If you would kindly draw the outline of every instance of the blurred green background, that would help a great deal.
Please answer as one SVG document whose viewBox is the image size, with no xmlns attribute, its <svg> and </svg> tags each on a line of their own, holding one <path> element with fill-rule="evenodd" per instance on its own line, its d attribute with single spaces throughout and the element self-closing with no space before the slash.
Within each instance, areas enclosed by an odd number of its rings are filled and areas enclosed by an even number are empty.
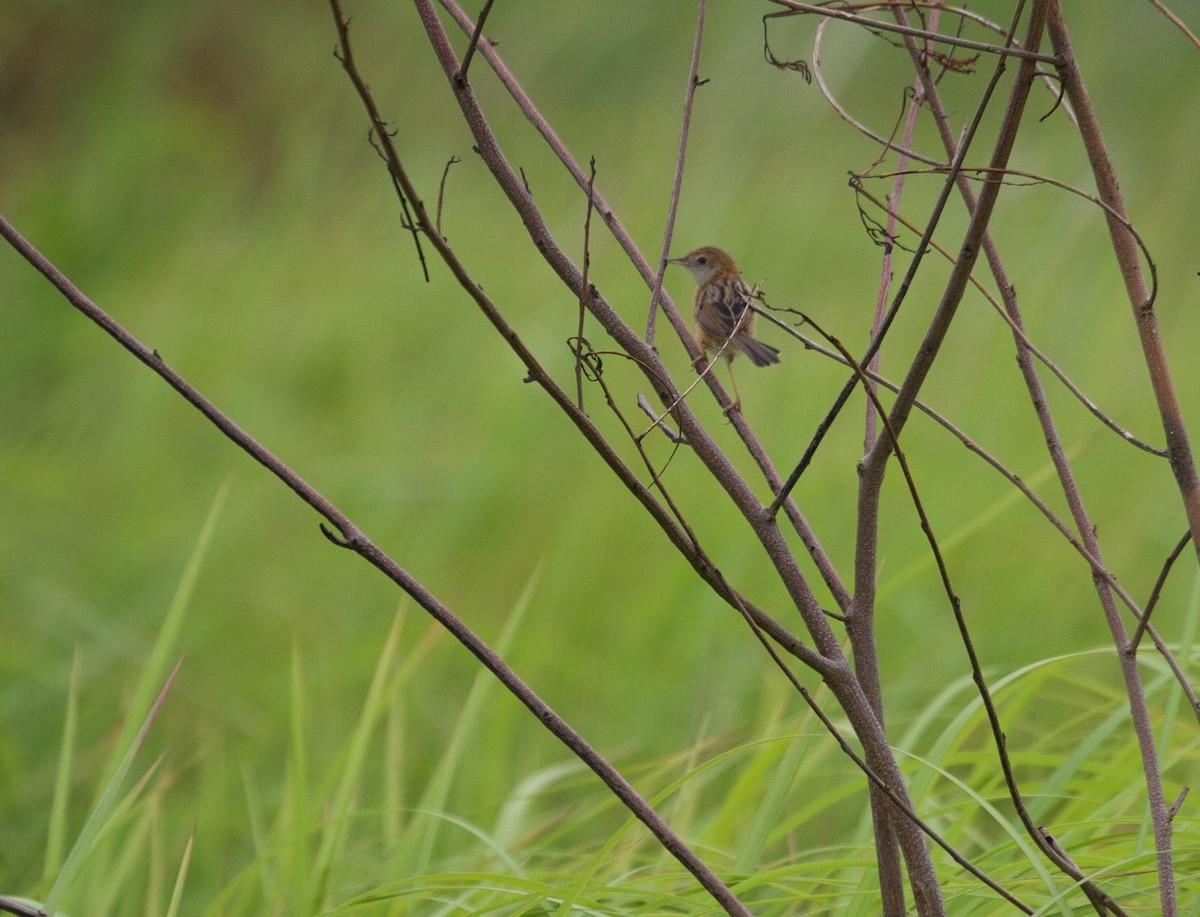
<svg viewBox="0 0 1200 917">
<path fill-rule="evenodd" d="M 486 639 L 495 639 L 527 586 L 532 597 L 509 657 L 516 669 L 606 754 L 642 762 L 706 740 L 741 742 L 760 734 L 783 688 L 741 620 L 711 596 L 523 371 L 438 262 L 425 284 L 359 103 L 335 58 L 332 16 L 322 3 L 7 3 L 0 32 L 0 210 L 86 293 L 327 496 Z M 292 653 L 302 657 L 312 734 L 345 738 L 402 598 L 380 575 L 320 537 L 315 515 L 66 303 L 7 246 L 0 254 L 0 590 L 6 645 L 0 666 L 0 890 L 22 891 L 37 874 L 73 655 L 80 653 L 80 726 L 79 807 L 94 789 L 101 754 L 218 492 L 230 485 L 179 642 L 188 659 L 150 741 L 172 775 L 168 816 L 183 833 L 195 821 L 200 900 L 240 866 L 242 782 L 247 772 L 268 787 L 282 778 Z M 711 4 L 674 251 L 717 243 L 778 303 L 807 310 L 856 352 L 864 346 L 879 278 L 880 251 L 866 238 L 846 177 L 869 168 L 878 151 L 832 112 L 816 88 L 763 62 L 761 17 L 771 4 Z M 496 4 L 487 32 L 577 158 L 596 157 L 597 185 L 650 258 L 661 246 L 694 24 L 693 4 L 544 2 Z M 1158 264 L 1158 311 L 1186 413 L 1200 424 L 1193 350 L 1200 333 L 1194 139 L 1200 116 L 1200 56 L 1148 3 L 1074 3 L 1066 11 L 1134 220 Z M 413 178 L 432 207 L 447 159 L 443 230 L 461 257 L 564 386 L 571 386 L 576 306 L 540 260 L 477 156 L 410 5 L 348 3 L 356 54 Z M 986 665 L 996 673 L 1107 641 L 1087 569 L 1027 504 L 940 429 L 916 419 L 905 444 Z M 1096 207 L 1045 186 L 1005 189 L 993 226 L 1033 338 L 1106 412 L 1151 443 L 1162 438 L 1125 299 Z M 913 512 L 894 474 L 883 510 L 879 613 L 890 716 L 898 731 L 968 668 Z M 1049 380 L 1054 406 L 1114 573 L 1141 598 L 1185 526 L 1167 464 L 1123 445 Z M 923 396 L 1062 508 L 1002 324 L 977 293 L 969 295 Z M 761 335 L 785 351 L 781 367 L 739 373 L 747 416 L 780 467 L 797 460 L 845 375 L 770 329 Z M 723 573 L 778 618 L 799 624 L 747 530 L 685 450 L 665 478 Z M 585 202 L 478 57 L 470 74 L 510 160 L 521 168 L 557 239 L 581 261 Z M 477 666 L 442 634 L 401 698 L 412 787 L 418 787 L 441 753 Z M 796 493 L 835 563 L 850 576 L 863 403 L 852 401 Z M 821 55 L 827 80 L 851 111 L 886 135 L 903 107 L 904 58 L 883 39 L 832 27 Z M 477 782 L 457 783 L 449 809 L 485 821 L 508 786 L 568 754 L 507 699 Z M 1047 91 L 1033 98 L 1012 165 L 1092 190 L 1082 149 Z M 592 224 L 591 278 L 635 327 L 642 327 L 649 293 L 599 223 Z M 882 371 L 902 374 L 943 285 L 947 265 L 930 259 L 896 328 Z M 969 119 L 990 63 L 941 82 L 956 125 Z M 775 54 L 811 60 L 814 18 L 771 23 Z M 1194 565 L 1189 558 L 1165 592 L 1158 625 L 1175 640 Z M 628 416 L 643 385 L 632 367 L 613 357 L 604 366 Z M 921 223 L 941 179 L 910 177 L 904 213 Z M 737 462 L 751 469 L 705 391 L 691 396 Z M 400 654 L 417 652 L 429 625 L 407 607 Z M 938 238 L 954 251 L 965 218 L 953 200 Z M 687 358 L 664 324 L 659 348 L 684 380 Z M 587 408 L 617 438 L 620 431 L 593 385 Z M 686 309 L 691 279 L 668 272 L 665 288 Z M 1117 667 L 1104 658 L 1088 674 L 1117 688 Z M 976 11 L 1003 20 L 1013 4 L 983 1 Z M 926 124 L 918 146 L 942 158 Z M 987 127 L 970 161 L 987 159 Z M 314 740 L 315 761 L 334 748 Z"/>
</svg>

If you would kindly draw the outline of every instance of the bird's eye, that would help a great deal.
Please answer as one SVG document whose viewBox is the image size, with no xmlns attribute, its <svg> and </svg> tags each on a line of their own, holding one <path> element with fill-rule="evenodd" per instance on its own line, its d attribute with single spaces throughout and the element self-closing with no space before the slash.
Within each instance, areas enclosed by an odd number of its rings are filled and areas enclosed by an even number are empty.
<svg viewBox="0 0 1200 917">
<path fill-rule="evenodd" d="M 702 265 L 707 264 L 708 260 L 706 256 L 701 256 L 697 259 L 697 263 Z"/>
</svg>

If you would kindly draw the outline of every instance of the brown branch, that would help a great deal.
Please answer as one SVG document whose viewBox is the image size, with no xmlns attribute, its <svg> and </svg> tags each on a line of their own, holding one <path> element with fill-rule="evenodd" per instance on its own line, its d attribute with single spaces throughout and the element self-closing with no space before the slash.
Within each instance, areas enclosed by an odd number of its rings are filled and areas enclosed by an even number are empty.
<svg viewBox="0 0 1200 917">
<path fill-rule="evenodd" d="M 398 585 L 473 654 L 553 734 L 605 782 L 638 819 L 650 829 L 660 843 L 711 890 L 725 887 L 616 769 L 537 694 L 485 641 L 372 541 L 331 502 L 211 402 L 164 361 L 83 294 L 77 287 L 0 216 L 0 234 L 34 267 L 46 277 L 70 303 L 171 386 L 237 446 L 272 473 L 333 527 L 320 526 L 329 540 L 356 553 Z M 729 909 L 729 913 L 749 915 L 740 905 Z M 736 902 L 726 890 L 726 897 Z"/>
<path fill-rule="evenodd" d="M 412 236 L 425 282 L 429 282 L 430 278 L 420 238 L 420 234 L 411 217 L 409 201 L 406 197 L 399 177 L 393 174 L 391 179 L 401 207 L 401 224 Z M 377 109 L 369 112 L 372 127 L 368 134 L 368 139 L 375 151 L 385 163 L 391 163 L 386 151 L 393 149 L 392 132 Z M 348 73 L 356 74 L 349 46 L 340 45 L 334 52 L 334 56 Z M 356 88 L 369 94 L 369 89 L 364 85 Z"/>
<path fill-rule="evenodd" d="M 696 29 L 680 127 L 680 134 L 670 199 L 657 271 L 654 279 L 648 313 L 645 341 L 653 348 L 655 341 L 656 317 L 662 292 L 662 288 L 667 259 L 670 253 L 681 189 L 684 165 L 696 88 L 702 84 L 698 77 L 698 72 L 707 4 L 707 0 L 698 0 Z"/>
<path fill-rule="evenodd" d="M 1138 449 L 1159 457 L 1166 457 L 1166 451 L 1147 443 L 1122 427 L 1104 411 L 1073 382 L 1060 367 L 1029 339 L 1022 325 L 973 274 L 968 278 L 971 284 L 996 311 L 1024 347 L 1055 375 L 1070 394 L 1106 427 L 1124 441 Z M 898 221 L 916 235 L 922 235 L 922 231 L 906 219 L 893 207 L 870 194 L 861 183 L 862 176 L 855 175 L 851 179 L 851 185 L 857 193 L 887 214 L 890 226 L 893 220 Z M 1080 190 L 1051 179 L 1045 179 L 1045 183 L 1073 192 L 1103 208 L 1103 203 Z M 950 263 L 954 261 L 954 255 L 934 240 L 930 245 Z M 878 178 L 889 177 L 885 174 L 874 176 Z M 1014 170 L 1006 170 L 1005 174 L 1012 174 Z"/>
<path fill-rule="evenodd" d="M 435 231 L 439 236 L 442 234 L 442 217 L 444 194 L 446 184 L 450 169 L 453 165 L 462 162 L 457 156 L 451 156 L 447 161 L 439 185 L 436 210 Z"/>
<path fill-rule="evenodd" d="M 1049 0 L 1048 32 L 1059 61 L 1057 70 L 1077 115 L 1081 138 L 1088 156 L 1100 197 L 1114 213 L 1106 218 L 1114 254 L 1126 288 L 1164 430 L 1169 461 L 1177 483 L 1195 548 L 1200 552 L 1196 534 L 1200 531 L 1200 486 L 1185 425 L 1169 370 L 1154 309 L 1154 300 L 1146 284 L 1137 245 L 1126 228 L 1129 222 L 1124 201 L 1090 97 L 1078 68 L 1059 1 Z M 1172 847 L 1172 825 L 1164 793 L 1155 740 L 1135 658 L 1121 652 L 1122 670 L 1130 703 L 1131 714 L 1142 757 L 1148 804 L 1154 830 L 1160 904 L 1164 917 L 1175 917 L 1177 904 Z M 1123 626 L 1108 613 L 1109 627 L 1119 651 L 1127 645 Z"/>
<path fill-rule="evenodd" d="M 1129 640 L 1125 651 L 1127 655 L 1136 655 L 1141 640 L 1150 624 L 1150 616 L 1156 605 L 1173 565 L 1192 538 L 1191 532 L 1187 532 L 1180 539 L 1168 556 L 1152 589 L 1149 597 L 1145 606 L 1145 610 L 1137 627 Z"/>
<path fill-rule="evenodd" d="M 787 8 L 788 12 L 772 15 L 813 14 L 865 27 L 870 30 L 896 33 L 912 38 L 970 49 L 1001 57 L 1010 57 L 1053 64 L 1056 60 L 1053 56 L 1029 50 L 1019 45 L 1011 44 L 1000 45 L 962 38 L 935 31 L 926 30 L 856 15 L 848 10 L 853 7 L 868 8 L 894 8 L 896 4 L 876 2 L 833 7 L 823 6 L 789 0 L 768 0 L 773 3 Z"/>
<path fill-rule="evenodd" d="M 903 886 L 898 882 L 899 866 L 891 812 L 879 797 L 878 792 L 872 791 L 870 799 L 875 826 L 875 837 L 884 915 L 903 915 L 906 909 Z M 849 633 L 854 653 L 856 671 L 881 720 L 886 722 L 878 655 L 873 629 L 859 630 Z M 880 338 L 885 319 L 893 272 L 893 246 L 890 241 L 895 235 L 895 222 L 890 218 L 884 230 L 889 242 L 885 243 L 880 270 L 880 279 L 871 328 L 871 340 Z M 839 353 L 862 379 L 870 402 L 865 412 L 864 429 L 864 453 L 871 449 L 876 438 L 878 419 L 887 420 L 878 401 L 874 383 L 854 365 L 849 353 L 838 347 Z M 903 146 L 910 149 L 921 107 L 923 90 L 918 79 L 913 85 L 911 101 L 903 118 Z M 904 185 L 904 175 L 897 175 L 893 182 L 890 199 L 898 206 Z M 877 370 L 881 361 L 878 350 L 864 368 L 868 371 Z M 817 59 L 817 37 L 814 41 L 814 63 Z M 899 153 L 900 164 L 906 163 L 905 153 Z M 822 20 L 818 28 L 819 33 L 829 20 Z M 880 151 L 878 163 L 886 154 L 886 148 Z M 935 20 L 940 14 L 936 9 L 933 13 Z M 856 637 L 860 639 L 854 647 Z"/>
<path fill-rule="evenodd" d="M 577 404 L 580 411 L 584 411 L 583 382 L 583 362 L 582 351 L 584 343 L 584 323 L 587 309 L 585 299 L 590 294 L 591 286 L 588 280 L 590 265 L 590 241 L 591 219 L 594 208 L 595 157 L 590 160 L 587 209 L 584 222 L 583 263 L 583 282 L 578 303 L 578 322 L 575 340 L 577 344 L 576 351 L 575 374 L 577 393 Z"/>
<path fill-rule="evenodd" d="M 483 43 L 481 52 L 517 106 L 538 132 L 581 189 L 587 188 L 587 175 L 500 57 L 490 45 Z M 785 498 L 780 505 L 839 607 L 845 610 L 851 597 L 819 539 L 793 500 Z M 617 242 L 646 283 L 649 289 L 653 289 L 657 275 L 612 208 L 598 189 L 594 191 L 597 211 Z M 783 478 L 741 415 L 736 413 L 730 420 L 773 492 L 777 494 L 783 485 Z M 701 354 L 691 335 L 688 324 L 664 290 L 660 297 L 660 304 L 693 365 Z M 474 25 L 454 0 L 438 0 L 465 33 L 470 34 Z M 711 373 L 705 380 L 723 406 L 731 402 Z"/>
<path fill-rule="evenodd" d="M 456 75 L 456 79 L 465 82 L 470 64 L 480 40 L 485 22 L 491 10 L 494 0 L 486 0 L 480 13 L 461 64 Z"/>
<path fill-rule="evenodd" d="M 4 896 L 0 898 L 0 910 L 21 917 L 49 917 L 46 912 L 36 907 L 31 906 L 12 898 Z"/>
<path fill-rule="evenodd" d="M 978 129 L 1003 70 L 1003 66 L 998 66 L 989 81 L 972 119 L 968 125 L 947 169 L 948 176 L 932 209 L 926 230 L 913 253 L 909 266 L 888 311 L 873 337 L 863 357 L 858 360 L 859 365 L 870 365 L 904 301 L 931 242 L 932 237 L 952 193 L 954 185 L 953 179 L 962 167 L 971 141 Z M 843 386 L 806 449 L 768 508 L 769 515 L 774 516 L 790 495 L 857 383 L 856 377 L 851 376 Z M 928 369 L 928 362 L 917 361 L 912 369 L 923 378 Z M 913 390 L 898 405 L 902 407 L 917 392 Z M 936 325 L 930 333 L 944 335 L 945 327 L 939 331 Z M 946 321 L 947 316 L 939 309 L 940 321 Z M 898 431 L 903 425 L 903 418 L 899 418 Z M 886 441 L 879 440 L 875 451 Z M 886 454 L 876 458 L 886 462 Z M 920 379 L 914 378 L 917 390 Z M 927 353 L 924 345 L 921 352 Z"/>
<path fill-rule="evenodd" d="M 1181 32 L 1185 35 L 1190 42 L 1200 50 L 1200 38 L 1188 28 L 1178 16 L 1172 11 L 1160 0 L 1147 0 Z"/>
<path fill-rule="evenodd" d="M 752 490 L 684 402 L 677 405 L 677 419 L 694 452 L 752 529 L 805 625 L 820 656 L 825 677 L 867 751 L 867 760 L 875 771 L 903 798 L 906 794 L 904 779 L 882 728 L 844 656 L 840 645 L 778 526 L 767 516 Z M 457 65 L 454 53 L 430 0 L 415 0 L 422 22 L 482 158 L 521 219 L 537 251 L 571 291 L 579 291 L 580 274 L 549 231 L 534 201 L 525 193 L 498 144 L 469 84 L 458 84 L 452 77 Z M 678 393 L 660 377 L 661 360 L 601 296 L 588 298 L 592 313 L 623 350 L 635 360 L 665 405 L 675 401 Z M 913 823 L 901 818 L 898 830 L 919 914 L 944 914 L 944 903 L 924 836 Z"/>
<path fill-rule="evenodd" d="M 944 165 L 941 161 L 916 152 L 907 142 L 904 146 L 897 146 L 891 138 L 886 138 L 865 125 L 851 114 L 836 97 L 826 81 L 821 63 L 821 49 L 827 25 L 834 20 L 822 18 L 815 31 L 813 43 L 813 69 L 819 90 L 836 113 L 856 130 L 881 146 L 881 156 L 889 149 L 894 150 L 902 157 L 920 162 L 936 167 Z"/>
</svg>

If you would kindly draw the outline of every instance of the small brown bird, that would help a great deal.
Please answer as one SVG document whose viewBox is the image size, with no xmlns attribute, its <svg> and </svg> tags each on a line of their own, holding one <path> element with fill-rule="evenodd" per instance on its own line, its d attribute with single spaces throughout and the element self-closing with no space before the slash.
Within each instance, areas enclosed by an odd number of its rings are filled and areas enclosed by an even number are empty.
<svg viewBox="0 0 1200 917">
<path fill-rule="evenodd" d="M 698 284 L 694 302 L 695 336 L 703 352 L 723 348 L 736 400 L 728 411 L 740 410 L 740 398 L 732 368 L 732 360 L 738 352 L 745 354 L 756 367 L 779 363 L 779 350 L 753 338 L 757 315 L 751 308 L 751 295 L 735 263 L 729 255 L 716 247 L 701 247 L 680 258 L 668 259 L 668 263 L 679 264 L 686 268 Z"/>
</svg>

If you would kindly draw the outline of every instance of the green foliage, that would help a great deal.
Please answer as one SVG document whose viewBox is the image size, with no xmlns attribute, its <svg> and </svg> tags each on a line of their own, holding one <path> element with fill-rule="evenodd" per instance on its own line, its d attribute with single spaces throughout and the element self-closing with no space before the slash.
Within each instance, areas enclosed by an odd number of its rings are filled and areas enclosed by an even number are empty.
<svg viewBox="0 0 1200 917">
<path fill-rule="evenodd" d="M 430 752 L 410 745 L 405 726 L 412 684 L 426 675 L 427 651 L 402 660 L 396 653 L 411 616 L 402 611 L 387 638 L 354 720 L 312 723 L 301 651 L 293 655 L 292 743 L 284 753 L 244 766 L 241 800 L 189 789 L 179 769 L 186 749 L 169 749 L 127 792 L 118 793 L 141 742 L 131 745 L 59 874 L 55 892 L 65 913 L 328 914 L 698 914 L 715 912 L 691 879 L 615 802 L 594 777 L 566 755 L 538 772 L 522 774 L 511 767 L 493 724 L 523 715 L 487 676 L 478 675 L 467 702 L 453 716 L 453 740 L 436 752 L 433 771 L 423 783 L 411 781 L 412 765 Z M 758 738 L 703 734 L 681 753 L 645 763 L 626 762 L 637 785 L 657 788 L 652 801 L 731 883 L 756 914 L 872 914 L 877 909 L 871 832 L 861 802 L 861 779 L 813 717 L 788 713 L 787 693 L 775 688 L 768 715 L 750 729 Z M 1009 738 L 1017 773 L 1038 823 L 1049 827 L 1087 870 L 1114 882 L 1128 906 L 1151 906 L 1155 893 L 1152 856 L 1144 829 L 1137 751 L 1124 728 L 1124 700 L 1105 683 L 1099 652 L 1042 661 L 996 681 L 1001 717 L 1021 729 Z M 914 800 L 946 840 L 1043 913 L 1077 914 L 1083 897 L 1037 855 L 1011 810 L 977 698 L 966 683 L 947 686 L 901 743 L 927 751 L 908 756 Z M 954 914 L 1008 913 L 982 886 L 947 860 L 941 865 Z M 1200 848 L 1200 821 L 1184 812 L 1175 823 L 1184 888 Z M 231 820 L 223 834 L 191 830 L 172 814 L 216 807 Z M 1153 708 L 1167 708 L 1178 684 L 1152 664 L 1148 681 Z M 1188 779 L 1198 752 L 1193 738 L 1165 764 L 1168 781 Z M 462 805 L 484 770 L 504 790 L 487 806 Z M 507 619 L 504 643 L 521 640 L 523 611 L 538 595 L 532 586 Z M 68 770 L 81 764 L 67 741 L 59 763 Z M 308 759 L 317 746 L 328 752 L 327 764 L 315 770 Z M 1046 696 L 1060 699 L 1058 710 L 1043 710 Z M 262 773 L 283 777 L 264 788 Z"/>
<path fill-rule="evenodd" d="M 758 914 L 874 914 L 877 905 L 861 778 L 769 672 L 743 624 L 704 591 L 551 408 L 438 266 L 426 285 L 339 66 L 326 8 L 223 2 L 195 5 L 42 3 L 7 11 L 0 37 L 0 207 L 80 286 L 321 489 L 506 655 L 558 710 L 626 769 Z M 708 913 L 712 905 L 579 766 L 440 632 L 401 607 L 390 585 L 324 542 L 313 515 L 69 309 L 10 250 L 0 251 L 0 590 L 8 648 L 0 664 L 0 892 L 58 897 L 66 914 Z M 1150 910 L 1154 878 L 1116 664 L 1104 650 L 1106 634 L 1083 566 L 1045 526 L 940 431 L 927 426 L 908 445 L 970 617 L 1000 692 L 1010 748 L 1036 811 L 1088 869 L 1104 870 Z M 876 155 L 795 78 L 762 64 L 759 12 L 713 3 L 677 242 L 722 244 L 776 300 L 812 310 L 849 344 L 864 341 L 879 269 L 844 180 Z M 569 13 L 497 3 L 499 47 L 579 157 L 597 156 L 599 184 L 647 251 L 656 251 L 666 204 L 694 11 L 679 4 L 569 4 Z M 897 487 L 880 584 L 887 708 L 924 811 L 982 866 L 1051 913 L 1081 912 L 1080 897 L 1033 855 L 1015 827 L 956 639 L 909 507 Z M 408 8 L 350 7 L 363 64 L 430 204 L 450 155 L 443 226 L 448 237 L 563 380 L 576 314 L 490 187 Z M 1079 52 L 1119 158 L 1131 166 L 1123 187 L 1159 265 L 1165 331 L 1195 341 L 1193 225 L 1200 191 L 1186 156 L 1197 117 L 1163 118 L 1158 102 L 1195 83 L 1195 58 L 1146 4 L 1104 4 L 1080 17 Z M 1128 350 L 1128 324 L 1095 211 L 1047 189 L 1008 188 L 994 229 L 1013 262 L 1035 268 L 1017 281 L 1033 331 L 1080 385 L 1141 434 L 1158 422 Z M 1122 451 L 1080 410 L 1063 420 L 1120 579 L 1144 596 L 1179 531 L 1168 471 Z M 957 333 L 972 344 L 935 371 L 927 396 L 1037 485 L 1047 466 L 1010 374 L 1011 340 L 981 302 L 968 302 Z M 796 349 L 775 372 L 741 378 L 749 415 L 774 455 L 799 455 L 844 373 Z M 668 476 L 720 568 L 766 607 L 788 612 L 766 564 L 684 453 Z M 556 233 L 582 254 L 583 203 L 477 61 L 477 83 Z M 797 494 L 838 563 L 848 561 L 860 422 L 842 421 Z M 900 102 L 877 94 L 873 38 L 844 37 L 829 70 L 860 115 L 887 129 Z M 1195 728 L 1168 681 L 1147 661 L 1169 787 L 1194 784 Z M 602 234 L 593 232 L 593 279 L 626 316 L 643 316 L 649 296 Z M 1022 148 L 1022 166 L 1085 182 L 1077 145 L 1053 118 Z M 1180 576 L 1156 613 L 1193 673 L 1194 605 Z M 954 914 L 1006 913 L 977 883 L 942 862 Z M 1182 889 L 1200 871 L 1196 825 L 1186 805 L 1175 822 Z M 127 757 L 172 663 L 187 658 L 135 761 Z M 779 54 L 808 55 L 807 28 L 789 23 L 774 34 Z M 638 374 L 609 357 L 607 381 L 632 405 Z M 913 298 L 925 312 L 941 281 L 934 271 Z M 896 329 L 900 353 L 916 347 L 917 319 Z M 1132 34 L 1152 36 L 1153 61 L 1126 46 Z M 685 374 L 683 351 L 664 337 L 661 347 Z M 608 424 L 598 393 L 587 391 L 589 411 Z"/>
</svg>

